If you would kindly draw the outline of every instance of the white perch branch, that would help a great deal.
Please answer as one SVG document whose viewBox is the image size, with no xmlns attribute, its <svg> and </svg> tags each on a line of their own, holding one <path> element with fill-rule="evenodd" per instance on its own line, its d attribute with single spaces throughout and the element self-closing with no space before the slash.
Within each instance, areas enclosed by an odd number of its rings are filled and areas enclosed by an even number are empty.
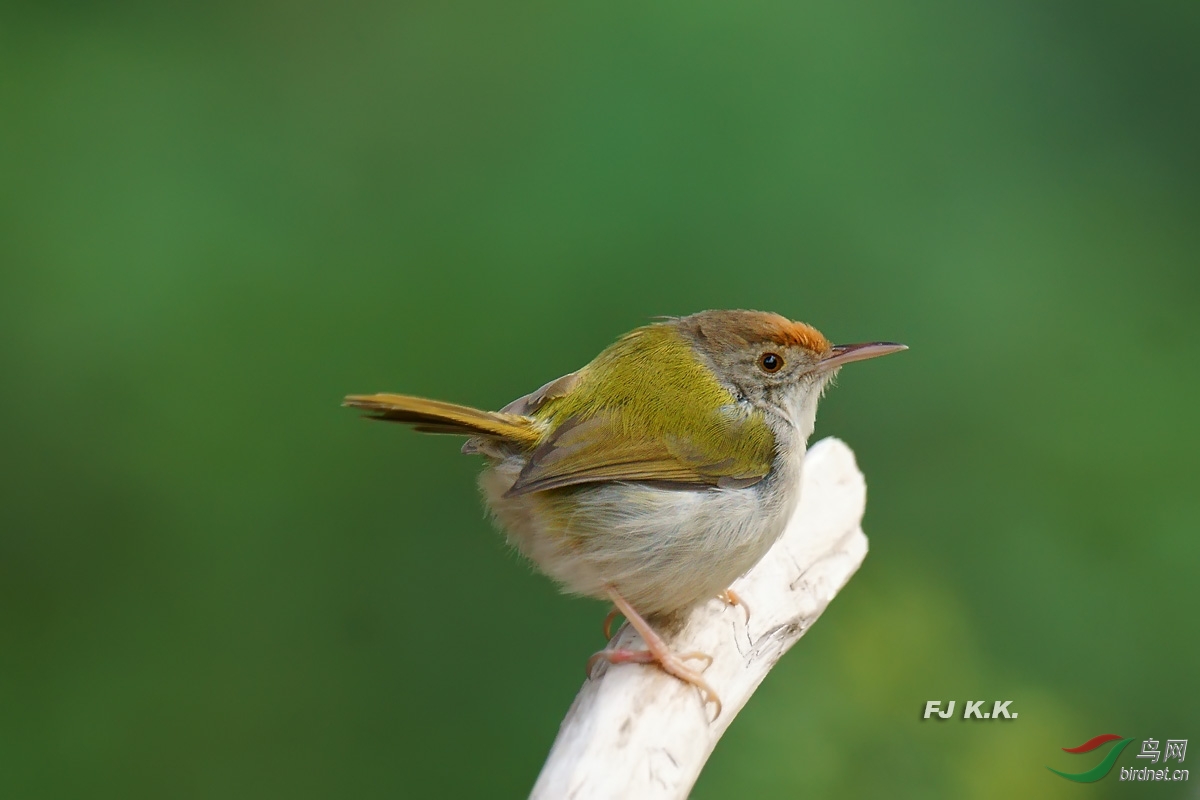
<svg viewBox="0 0 1200 800">
<path fill-rule="evenodd" d="M 828 437 L 810 448 L 804 464 L 800 502 L 783 535 L 765 557 L 732 587 L 752 612 L 747 626 L 743 609 L 715 599 L 689 613 L 677 632 L 661 631 L 674 652 L 701 651 L 714 657 L 704 676 L 724 704 L 719 718 L 712 719 L 714 705 L 703 706 L 699 691 L 651 666 L 629 664 L 600 666 L 582 688 L 565 719 L 532 793 L 533 800 L 608 800 L 612 798 L 685 799 L 720 737 L 780 657 L 807 631 L 862 563 L 869 546 L 860 526 L 865 506 L 866 487 L 851 450 L 842 441 Z M 642 647 L 637 635 L 627 624 L 616 634 L 614 646 Z"/>
</svg>

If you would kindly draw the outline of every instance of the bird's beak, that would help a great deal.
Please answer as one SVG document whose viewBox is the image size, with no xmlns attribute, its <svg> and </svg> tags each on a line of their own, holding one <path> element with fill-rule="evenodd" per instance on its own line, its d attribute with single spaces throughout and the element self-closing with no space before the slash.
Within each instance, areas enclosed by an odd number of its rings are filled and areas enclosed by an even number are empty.
<svg viewBox="0 0 1200 800">
<path fill-rule="evenodd" d="M 874 358 L 908 349 L 906 345 L 888 342 L 872 342 L 832 346 L 829 354 L 819 362 L 818 368 L 822 370 L 835 369 L 847 363 Z"/>
</svg>

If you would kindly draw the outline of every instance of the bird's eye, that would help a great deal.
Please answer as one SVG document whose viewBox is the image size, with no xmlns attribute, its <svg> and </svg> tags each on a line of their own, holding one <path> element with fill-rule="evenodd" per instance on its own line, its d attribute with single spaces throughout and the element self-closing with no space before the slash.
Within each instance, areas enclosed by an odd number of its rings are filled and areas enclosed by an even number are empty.
<svg viewBox="0 0 1200 800">
<path fill-rule="evenodd" d="M 769 373 L 777 373 L 783 366 L 784 362 L 781 356 L 772 352 L 762 354 L 758 360 L 758 364 L 763 371 Z"/>
</svg>

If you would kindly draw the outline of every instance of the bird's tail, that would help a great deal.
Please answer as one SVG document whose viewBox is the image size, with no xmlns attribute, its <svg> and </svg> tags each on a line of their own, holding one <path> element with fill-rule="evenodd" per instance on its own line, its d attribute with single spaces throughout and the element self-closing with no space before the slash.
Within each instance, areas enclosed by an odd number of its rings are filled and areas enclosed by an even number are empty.
<svg viewBox="0 0 1200 800">
<path fill-rule="evenodd" d="M 348 395 L 342 405 L 364 410 L 369 418 L 413 425 L 415 430 L 428 433 L 476 436 L 499 439 L 532 448 L 540 441 L 541 435 L 531 418 L 522 415 L 485 411 L 469 407 L 418 397 L 392 394 Z"/>
</svg>

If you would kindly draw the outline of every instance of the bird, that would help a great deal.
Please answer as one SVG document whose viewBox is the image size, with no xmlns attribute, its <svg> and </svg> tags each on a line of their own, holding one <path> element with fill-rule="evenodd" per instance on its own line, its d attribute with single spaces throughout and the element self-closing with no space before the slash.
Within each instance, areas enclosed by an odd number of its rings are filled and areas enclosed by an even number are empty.
<svg viewBox="0 0 1200 800">
<path fill-rule="evenodd" d="M 747 310 L 708 310 L 685 316 L 663 318 L 625 334 L 588 363 L 493 412 L 410 395 L 379 393 L 346 396 L 342 405 L 361 410 L 371 419 L 407 424 L 424 433 L 468 436 L 461 452 L 482 456 L 486 462 L 478 480 L 484 503 L 513 546 L 568 593 L 609 600 L 617 612 L 639 633 L 646 648 L 604 648 L 587 662 L 652 664 L 701 691 L 702 703 L 714 702 L 720 715 L 720 697 L 701 675 L 712 658 L 704 653 L 673 653 L 656 629 L 671 618 L 715 597 L 742 603 L 729 586 L 759 561 L 782 533 L 798 501 L 801 469 L 820 398 L 843 365 L 907 349 L 894 341 L 834 345 L 813 326 L 773 313 Z"/>
</svg>

